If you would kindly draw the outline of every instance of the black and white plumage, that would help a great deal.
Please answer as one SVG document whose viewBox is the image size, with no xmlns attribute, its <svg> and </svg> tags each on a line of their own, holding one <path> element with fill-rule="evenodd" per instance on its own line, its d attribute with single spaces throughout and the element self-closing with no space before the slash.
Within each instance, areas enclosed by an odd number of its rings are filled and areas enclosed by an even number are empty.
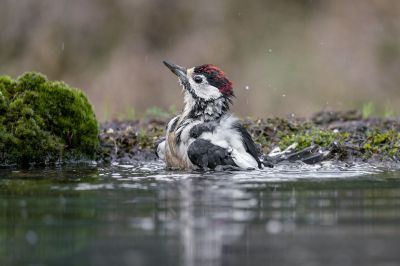
<svg viewBox="0 0 400 266">
<path fill-rule="evenodd" d="M 163 62 L 173 73 L 177 75 L 184 91 L 184 99 L 185 105 L 182 113 L 171 119 L 167 126 L 165 140 L 160 141 L 156 148 L 157 155 L 166 162 L 167 166 L 171 168 L 190 169 L 214 169 L 219 166 L 229 166 L 244 169 L 263 168 L 259 158 L 260 154 L 250 135 L 237 118 L 229 112 L 233 91 L 232 84 L 220 69 L 212 65 L 204 65 L 188 69 L 169 63 Z"/>
</svg>

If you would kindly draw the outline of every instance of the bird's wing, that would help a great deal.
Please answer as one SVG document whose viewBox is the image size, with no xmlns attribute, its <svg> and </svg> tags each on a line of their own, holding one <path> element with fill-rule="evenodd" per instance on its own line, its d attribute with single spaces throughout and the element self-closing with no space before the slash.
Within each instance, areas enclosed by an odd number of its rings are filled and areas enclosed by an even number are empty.
<svg viewBox="0 0 400 266">
<path fill-rule="evenodd" d="M 155 142 L 155 153 L 159 159 L 165 160 L 165 142 L 166 138 L 164 137 L 163 137 L 159 139 Z"/>
<path fill-rule="evenodd" d="M 236 129 L 242 138 L 242 141 L 246 151 L 248 153 L 255 159 L 259 168 L 262 168 L 262 165 L 259 157 L 260 155 L 260 153 L 250 134 L 249 135 L 248 131 L 238 122 L 233 125 L 234 130 L 235 129 Z"/>
<path fill-rule="evenodd" d="M 203 139 L 197 139 L 191 143 L 188 148 L 188 156 L 191 162 L 198 167 L 203 169 L 205 168 L 214 169 L 218 166 L 230 166 L 237 167 L 231 156 L 230 152 L 226 149 L 216 145 L 212 144 L 209 140 Z"/>
</svg>

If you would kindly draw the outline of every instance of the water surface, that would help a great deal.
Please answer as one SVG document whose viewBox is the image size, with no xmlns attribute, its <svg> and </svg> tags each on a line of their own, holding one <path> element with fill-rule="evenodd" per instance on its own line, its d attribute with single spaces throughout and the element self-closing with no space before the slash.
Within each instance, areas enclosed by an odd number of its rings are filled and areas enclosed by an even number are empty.
<svg viewBox="0 0 400 266">
<path fill-rule="evenodd" d="M 104 168 L 93 166 L 74 166 L 46 169 L 36 169 L 16 171 L 4 170 L 0 171 L 0 265 L 226 265 L 400 265 L 400 173 L 384 171 L 365 165 L 325 165 L 310 166 L 291 164 L 261 171 L 196 173 L 166 171 L 161 164 L 154 164 L 131 166 L 116 165 Z"/>
</svg>

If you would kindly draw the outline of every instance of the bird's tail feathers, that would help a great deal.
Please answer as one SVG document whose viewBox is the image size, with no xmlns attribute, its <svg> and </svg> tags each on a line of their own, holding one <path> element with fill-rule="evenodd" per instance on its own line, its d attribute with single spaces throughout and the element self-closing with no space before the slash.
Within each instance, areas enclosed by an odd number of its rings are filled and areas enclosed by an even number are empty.
<svg viewBox="0 0 400 266">
<path fill-rule="evenodd" d="M 298 144 L 294 143 L 284 150 L 283 151 L 278 147 L 274 149 L 267 155 L 263 159 L 263 164 L 266 166 L 272 167 L 277 164 L 284 161 L 292 162 L 299 161 L 303 162 L 307 164 L 315 164 L 320 162 L 328 158 L 330 151 L 324 149 L 317 145 L 313 145 L 309 147 L 299 151 L 296 150 Z"/>
</svg>

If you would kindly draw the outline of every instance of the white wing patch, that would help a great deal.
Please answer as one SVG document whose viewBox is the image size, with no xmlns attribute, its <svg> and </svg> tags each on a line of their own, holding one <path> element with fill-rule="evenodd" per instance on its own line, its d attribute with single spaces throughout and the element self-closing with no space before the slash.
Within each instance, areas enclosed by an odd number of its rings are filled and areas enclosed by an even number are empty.
<svg viewBox="0 0 400 266">
<path fill-rule="evenodd" d="M 160 159 L 165 161 L 165 149 L 166 141 L 162 141 L 157 147 L 157 155 Z"/>
<path fill-rule="evenodd" d="M 258 168 L 258 164 L 256 160 L 247 152 L 245 147 L 243 143 L 242 137 L 239 132 L 231 126 L 239 120 L 231 115 L 229 115 L 222 118 L 220 123 L 214 131 L 213 133 L 209 132 L 206 132 L 199 136 L 199 138 L 209 140 L 213 144 L 221 147 L 226 149 L 231 152 L 232 158 L 238 167 L 245 169 L 254 168 Z"/>
</svg>

